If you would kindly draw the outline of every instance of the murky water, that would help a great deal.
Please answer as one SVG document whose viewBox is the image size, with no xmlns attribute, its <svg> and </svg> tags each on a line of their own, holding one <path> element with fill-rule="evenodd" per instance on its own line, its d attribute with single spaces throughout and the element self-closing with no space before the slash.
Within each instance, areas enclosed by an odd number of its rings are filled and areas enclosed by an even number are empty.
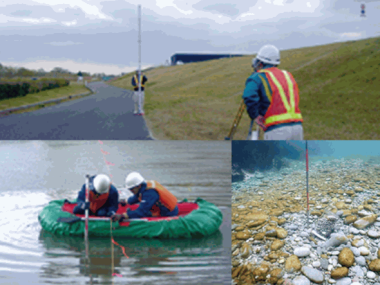
<svg viewBox="0 0 380 285">
<path fill-rule="evenodd" d="M 230 268 L 231 228 L 231 147 L 229 142 L 155 141 L 105 141 L 101 143 L 97 141 L 0 141 L 0 212 L 5 217 L 0 222 L 0 284 L 183 284 L 231 284 Z M 131 171 L 139 171 L 147 179 L 154 179 L 168 187 L 179 200 L 186 198 L 190 200 L 201 197 L 217 205 L 223 211 L 224 219 L 219 232 L 212 236 L 200 239 L 182 240 L 114 239 L 126 248 L 127 259 L 123 254 L 121 249 L 112 245 L 109 238 L 89 238 L 89 263 L 85 256 L 85 246 L 82 237 L 67 237 L 57 236 L 42 230 L 37 218 L 39 213 L 48 202 L 55 199 L 75 199 L 87 173 L 92 174 L 100 173 L 111 174 L 115 185 L 123 193 L 125 176 Z M 120 274 L 120 277 L 112 277 L 112 272 Z M 101 149 L 109 154 L 103 155 Z"/>
</svg>

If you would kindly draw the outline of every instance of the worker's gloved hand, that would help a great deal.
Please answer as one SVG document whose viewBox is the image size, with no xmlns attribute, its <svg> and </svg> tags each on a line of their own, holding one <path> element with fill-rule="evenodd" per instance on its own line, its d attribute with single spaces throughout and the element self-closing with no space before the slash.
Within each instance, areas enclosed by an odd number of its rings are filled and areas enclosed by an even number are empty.
<svg viewBox="0 0 380 285">
<path fill-rule="evenodd" d="M 86 210 L 89 209 L 90 205 L 90 202 L 82 202 L 78 205 L 82 210 Z"/>
<path fill-rule="evenodd" d="M 265 125 L 265 118 L 263 116 L 259 115 L 260 116 L 256 117 L 255 121 L 258 126 L 260 126 L 260 128 L 264 131 L 268 130 L 267 129 L 267 127 Z"/>
<path fill-rule="evenodd" d="M 115 211 L 109 211 L 106 215 L 107 217 L 111 217 L 115 215 Z"/>
<path fill-rule="evenodd" d="M 116 215 L 111 216 L 111 218 L 113 222 L 120 221 L 123 219 L 123 216 L 119 214 L 114 214 Z"/>
<path fill-rule="evenodd" d="M 125 199 L 121 199 L 120 202 L 120 203 L 122 206 L 126 206 L 127 204 L 126 200 Z"/>
</svg>

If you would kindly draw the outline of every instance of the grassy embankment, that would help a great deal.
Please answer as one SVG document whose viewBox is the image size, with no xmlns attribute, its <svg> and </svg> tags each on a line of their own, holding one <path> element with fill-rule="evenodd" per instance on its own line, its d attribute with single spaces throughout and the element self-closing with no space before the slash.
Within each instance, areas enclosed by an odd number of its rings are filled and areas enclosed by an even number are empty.
<svg viewBox="0 0 380 285">
<path fill-rule="evenodd" d="M 378 121 L 380 113 L 380 38 L 373 38 L 365 40 L 356 41 L 282 51 L 280 68 L 290 71 L 294 76 L 299 86 L 300 94 L 300 107 L 304 120 L 304 135 L 307 140 L 338 139 L 380 139 L 380 125 Z M 161 67 L 146 72 L 149 81 L 147 85 L 145 109 L 148 124 L 156 138 L 173 140 L 223 140 L 228 134 L 239 107 L 246 79 L 252 72 L 251 63 L 252 55 L 239 58 L 228 58 L 204 62 L 192 63 L 179 66 Z M 245 111 L 234 139 L 246 139 L 250 122 L 248 115 Z M 111 83 L 112 85 L 131 90 L 130 83 L 132 72 Z"/>
<path fill-rule="evenodd" d="M 62 87 L 49 90 L 42 91 L 38 93 L 28 94 L 24 97 L 19 97 L 1 100 L 0 101 L 0 111 L 7 109 L 36 103 L 59 98 L 71 96 L 84 93 L 92 94 L 90 90 L 83 85 L 83 83 L 78 83 L 74 81 L 71 81 L 69 86 Z M 12 114 L 17 113 L 21 113 L 28 112 L 40 109 L 49 106 L 57 104 L 58 103 L 51 103 L 47 104 L 43 104 L 30 108 L 12 112 Z M 82 97 L 76 98 L 69 98 L 62 101 L 60 103 L 81 98 Z"/>
</svg>

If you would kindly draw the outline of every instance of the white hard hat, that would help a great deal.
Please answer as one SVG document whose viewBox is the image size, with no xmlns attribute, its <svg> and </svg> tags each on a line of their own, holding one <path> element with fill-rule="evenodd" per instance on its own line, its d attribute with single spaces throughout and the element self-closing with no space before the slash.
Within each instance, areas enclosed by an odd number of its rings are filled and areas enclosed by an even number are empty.
<svg viewBox="0 0 380 285">
<path fill-rule="evenodd" d="M 138 186 L 144 182 L 145 182 L 145 179 L 137 172 L 131 172 L 126 178 L 125 183 L 126 181 L 126 187 L 129 189 L 131 189 L 137 186 Z"/>
<path fill-rule="evenodd" d="M 259 60 L 264 63 L 276 65 L 279 65 L 280 63 L 280 53 L 278 49 L 275 46 L 271 45 L 264 45 L 259 51 L 256 57 Z"/>
<path fill-rule="evenodd" d="M 101 194 L 107 193 L 109 190 L 110 185 L 111 183 L 110 179 L 107 175 L 101 174 L 98 175 L 97 174 L 93 182 L 94 187 L 96 191 L 97 192 Z"/>
</svg>

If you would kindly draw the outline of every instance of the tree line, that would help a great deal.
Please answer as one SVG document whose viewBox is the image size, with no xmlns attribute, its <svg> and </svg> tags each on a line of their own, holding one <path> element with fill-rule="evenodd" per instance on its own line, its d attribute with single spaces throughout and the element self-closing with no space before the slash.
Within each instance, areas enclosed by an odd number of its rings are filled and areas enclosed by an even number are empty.
<svg viewBox="0 0 380 285">
<path fill-rule="evenodd" d="M 96 73 L 92 74 L 87 72 L 83 72 L 79 71 L 78 73 L 74 73 L 66 69 L 60 67 L 56 67 L 50 71 L 46 71 L 41 68 L 37 70 L 31 70 L 23 67 L 19 68 L 20 67 L 15 67 L 5 66 L 0 63 L 0 77 L 5 78 L 28 77 L 51 77 L 66 78 L 70 78 L 78 76 L 88 77 L 90 76 L 95 77 L 99 77 L 101 78 L 107 76 L 113 76 L 103 73 Z"/>
</svg>

